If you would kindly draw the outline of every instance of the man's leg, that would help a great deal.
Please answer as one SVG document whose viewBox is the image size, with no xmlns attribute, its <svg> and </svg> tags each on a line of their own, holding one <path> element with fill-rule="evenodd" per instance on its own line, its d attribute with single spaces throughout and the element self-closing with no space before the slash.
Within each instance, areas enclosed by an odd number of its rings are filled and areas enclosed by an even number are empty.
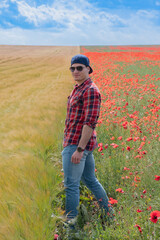
<svg viewBox="0 0 160 240">
<path fill-rule="evenodd" d="M 71 162 L 71 158 L 73 154 L 76 150 L 77 146 L 75 145 L 70 145 L 66 147 L 65 147 L 63 151 L 62 152 L 63 167 L 64 173 L 64 183 L 66 194 L 66 214 L 68 219 L 71 219 L 75 217 L 78 213 L 77 208 L 79 204 L 79 189 L 81 177 L 84 169 L 86 157 L 86 150 L 83 154 L 83 156 L 79 164 L 75 164 Z"/>
<path fill-rule="evenodd" d="M 85 163 L 84 172 L 83 170 L 82 179 L 83 183 L 86 185 L 95 196 L 101 208 L 105 209 L 106 213 L 109 213 L 111 209 L 110 208 L 108 205 L 109 205 L 108 200 L 107 194 L 102 186 L 99 182 L 95 175 L 95 163 L 94 158 L 92 152 L 90 152 L 87 157 Z"/>
</svg>

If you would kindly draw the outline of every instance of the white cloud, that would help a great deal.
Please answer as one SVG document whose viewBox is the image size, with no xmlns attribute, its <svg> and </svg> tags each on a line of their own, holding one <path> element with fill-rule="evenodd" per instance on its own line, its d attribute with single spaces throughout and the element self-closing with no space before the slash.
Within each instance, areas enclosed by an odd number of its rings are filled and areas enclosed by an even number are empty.
<svg viewBox="0 0 160 240">
<path fill-rule="evenodd" d="M 54 1 L 52 6 L 45 5 L 41 5 L 37 7 L 35 6 L 31 6 L 27 3 L 25 1 L 13 0 L 11 1 L 17 3 L 18 9 L 21 16 L 25 17 L 28 22 L 32 23 L 37 27 L 42 25 L 46 22 L 49 22 L 54 21 L 59 24 L 62 24 L 66 26 L 70 25 L 74 26 L 82 24 L 89 24 L 94 22 L 95 23 L 101 21 L 101 23 L 107 23 L 108 25 L 112 25 L 118 22 L 123 22 L 123 20 L 119 16 L 115 14 L 111 14 L 105 11 L 100 11 L 93 6 L 88 2 L 85 0 L 79 0 L 75 1 L 75 0 L 71 1 L 57 0 Z"/>
<path fill-rule="evenodd" d="M 0 44 L 11 44 L 34 45 L 83 45 L 87 44 L 98 45 L 105 45 L 144 44 L 160 44 L 160 27 L 155 25 L 154 22 L 159 16 L 159 11 L 153 11 L 139 10 L 136 12 L 126 12 L 126 14 L 122 14 L 122 12 L 111 13 L 109 10 L 99 9 L 92 5 L 86 0 L 75 0 L 71 1 L 59 0 L 55 0 L 51 6 L 45 5 L 36 6 L 35 4 L 29 5 L 26 1 L 14 0 L 10 1 L 17 3 L 19 14 L 25 18 L 29 22 L 35 25 L 35 30 L 28 30 L 17 28 L 7 29 L 9 30 L 0 29 Z M 50 23 L 52 27 L 44 29 L 43 28 L 45 24 Z"/>
<path fill-rule="evenodd" d="M 2 13 L 1 9 L 8 8 L 9 6 L 8 2 L 7 4 L 8 0 L 2 0 L 0 3 L 0 15 Z"/>
<path fill-rule="evenodd" d="M 2 0 L 0 3 L 0 8 L 8 8 L 9 6 L 8 2 L 7 4 L 8 0 Z"/>
<path fill-rule="evenodd" d="M 27 36 L 25 33 L 26 32 L 22 29 L 15 28 L 5 29 L 0 28 L 0 44 L 13 45 L 23 45 L 25 43 Z M 32 36 L 30 36 L 32 35 L 28 36 L 28 41 L 30 38 L 30 42 L 32 42 Z"/>
<path fill-rule="evenodd" d="M 143 20 L 144 18 L 149 20 L 150 19 L 155 19 L 159 17 L 160 17 L 159 14 L 159 12 L 155 10 L 149 10 L 151 11 L 143 10 L 138 10 L 136 15 L 142 18 Z"/>
<path fill-rule="evenodd" d="M 81 22 L 88 21 L 90 18 L 87 13 L 85 7 L 88 7 L 89 4 L 86 1 L 80 0 L 77 2 L 81 3 L 80 8 L 77 8 L 77 5 L 75 1 L 71 2 L 67 2 L 62 0 L 57 1 L 54 1 L 52 6 L 44 5 L 44 4 L 37 7 L 35 6 L 31 6 L 27 3 L 25 1 L 13 0 L 11 1 L 17 3 L 18 8 L 20 15 L 26 18 L 26 21 L 31 22 L 36 26 L 39 26 L 45 22 L 49 22 L 54 21 L 58 23 L 66 25 L 71 23 L 72 24 L 76 22 L 83 23 Z"/>
<path fill-rule="evenodd" d="M 160 1 L 156 1 L 155 5 L 158 6 L 160 6 Z"/>
<path fill-rule="evenodd" d="M 76 27 L 74 30 L 70 29 L 66 29 L 62 32 L 55 32 L 50 30 L 46 31 L 42 30 L 24 30 L 19 28 L 9 29 L 8 30 L 0 29 L 0 44 L 4 44 L 29 45 L 71 45 L 69 46 L 78 45 L 132 45 L 136 44 L 137 45 L 141 44 L 144 45 L 155 44 L 159 44 L 160 34 L 160 27 L 154 28 L 152 26 L 143 28 L 140 26 L 136 28 L 132 26 L 131 21 L 128 27 L 122 29 L 116 28 L 118 29 L 114 30 L 109 27 L 104 28 L 99 25 L 93 26 L 87 26 L 84 32 Z"/>
</svg>

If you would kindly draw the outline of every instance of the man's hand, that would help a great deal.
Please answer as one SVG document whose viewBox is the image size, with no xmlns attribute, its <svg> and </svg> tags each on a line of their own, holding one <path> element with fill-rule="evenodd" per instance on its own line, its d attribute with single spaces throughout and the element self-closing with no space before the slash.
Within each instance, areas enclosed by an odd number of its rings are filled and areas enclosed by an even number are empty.
<svg viewBox="0 0 160 240">
<path fill-rule="evenodd" d="M 76 150 L 73 154 L 71 160 L 71 162 L 75 164 L 79 164 L 81 159 L 83 156 L 83 152 L 79 152 Z"/>
</svg>

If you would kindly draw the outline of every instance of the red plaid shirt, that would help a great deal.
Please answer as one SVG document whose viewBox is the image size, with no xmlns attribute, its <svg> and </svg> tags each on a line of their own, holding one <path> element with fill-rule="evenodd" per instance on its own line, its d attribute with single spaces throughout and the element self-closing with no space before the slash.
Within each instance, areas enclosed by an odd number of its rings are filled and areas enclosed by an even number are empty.
<svg viewBox="0 0 160 240">
<path fill-rule="evenodd" d="M 93 131 L 92 135 L 86 147 L 86 150 L 92 151 L 93 150 L 97 147 L 97 142 L 95 129 L 99 116 L 101 100 L 101 96 L 99 91 L 96 85 L 92 82 L 90 78 L 86 79 L 81 85 L 76 84 L 71 94 L 68 98 L 67 110 L 67 114 L 65 122 L 64 139 L 63 143 L 63 147 L 65 147 L 69 145 L 78 145 L 81 136 L 83 125 L 87 125 L 91 127 Z"/>
</svg>

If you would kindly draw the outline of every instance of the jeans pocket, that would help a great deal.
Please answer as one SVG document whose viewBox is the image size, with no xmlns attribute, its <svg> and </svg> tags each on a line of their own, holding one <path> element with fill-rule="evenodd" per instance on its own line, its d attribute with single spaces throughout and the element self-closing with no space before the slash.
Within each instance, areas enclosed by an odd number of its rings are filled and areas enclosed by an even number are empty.
<svg viewBox="0 0 160 240">
<path fill-rule="evenodd" d="M 68 154 L 72 153 L 72 152 L 76 151 L 77 145 L 69 145 L 65 147 L 61 153 L 61 155 Z"/>
<path fill-rule="evenodd" d="M 62 150 L 61 155 L 65 155 L 63 154 L 65 153 L 67 149 L 66 148 L 68 147 L 66 147 Z"/>
</svg>

